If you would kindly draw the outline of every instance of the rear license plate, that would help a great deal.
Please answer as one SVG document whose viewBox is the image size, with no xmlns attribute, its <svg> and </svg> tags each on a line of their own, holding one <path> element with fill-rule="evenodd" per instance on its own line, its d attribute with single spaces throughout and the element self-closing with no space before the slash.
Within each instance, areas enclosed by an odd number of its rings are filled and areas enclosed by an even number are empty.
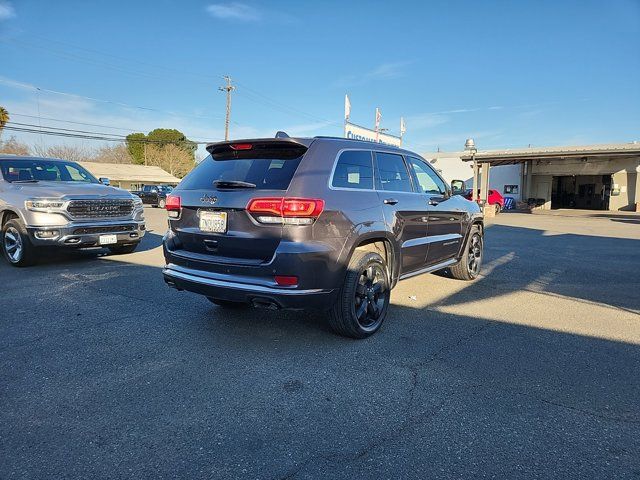
<svg viewBox="0 0 640 480">
<path fill-rule="evenodd" d="M 201 231 L 206 232 L 221 233 L 225 233 L 227 229 L 227 212 L 200 211 L 199 220 L 199 227 Z"/>
<path fill-rule="evenodd" d="M 99 238 L 99 244 L 101 245 L 105 245 L 116 244 L 117 242 L 117 235 L 100 235 Z"/>
</svg>

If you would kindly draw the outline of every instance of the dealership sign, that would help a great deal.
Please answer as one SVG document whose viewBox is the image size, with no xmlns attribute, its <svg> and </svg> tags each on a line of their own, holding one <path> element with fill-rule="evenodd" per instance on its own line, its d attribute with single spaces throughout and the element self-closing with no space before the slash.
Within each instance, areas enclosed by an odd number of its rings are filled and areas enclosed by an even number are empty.
<svg viewBox="0 0 640 480">
<path fill-rule="evenodd" d="M 403 118 L 400 119 L 400 136 L 392 135 L 384 132 L 385 129 L 380 129 L 380 124 L 382 116 L 380 109 L 376 107 L 375 118 L 375 129 L 370 129 L 354 124 L 350 122 L 351 108 L 351 103 L 347 94 L 345 96 L 344 134 L 345 138 L 384 144 L 400 147 L 402 143 L 402 137 L 406 131 L 405 123 Z"/>
<path fill-rule="evenodd" d="M 401 137 L 395 136 L 369 129 L 347 122 L 345 122 L 345 138 L 368 141 L 370 142 L 386 144 L 399 147 L 401 146 L 402 141 Z"/>
</svg>

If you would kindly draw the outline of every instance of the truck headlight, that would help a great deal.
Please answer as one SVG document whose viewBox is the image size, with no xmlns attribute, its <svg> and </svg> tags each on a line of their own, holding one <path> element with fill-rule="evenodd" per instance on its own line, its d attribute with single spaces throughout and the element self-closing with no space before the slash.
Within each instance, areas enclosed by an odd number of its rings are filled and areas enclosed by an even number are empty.
<svg viewBox="0 0 640 480">
<path fill-rule="evenodd" d="M 143 202 L 141 198 L 137 196 L 134 195 L 133 198 L 134 207 L 136 208 L 140 208 L 143 207 Z"/>
<path fill-rule="evenodd" d="M 58 199 L 54 199 L 34 198 L 36 199 L 25 200 L 25 206 L 27 210 L 33 211 L 46 212 L 60 209 L 64 205 L 64 201 Z"/>
</svg>

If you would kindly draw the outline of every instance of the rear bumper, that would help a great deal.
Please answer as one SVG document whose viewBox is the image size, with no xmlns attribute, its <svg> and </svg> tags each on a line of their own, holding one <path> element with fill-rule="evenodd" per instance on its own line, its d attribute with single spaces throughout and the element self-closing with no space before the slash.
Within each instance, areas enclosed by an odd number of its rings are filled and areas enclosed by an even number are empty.
<svg viewBox="0 0 640 480">
<path fill-rule="evenodd" d="M 249 283 L 250 277 L 207 272 L 191 269 L 173 264 L 168 264 L 163 270 L 164 281 L 171 287 L 196 293 L 217 299 L 253 304 L 273 308 L 296 309 L 325 309 L 331 306 L 335 300 L 335 289 L 300 289 L 263 285 L 255 283 Z"/>
<path fill-rule="evenodd" d="M 144 221 L 130 221 L 70 223 L 63 226 L 28 226 L 27 229 L 31 242 L 35 246 L 46 246 L 88 248 L 101 246 L 99 241 L 101 235 L 116 235 L 118 243 L 110 245 L 125 245 L 139 242 L 145 234 L 146 229 Z"/>
</svg>

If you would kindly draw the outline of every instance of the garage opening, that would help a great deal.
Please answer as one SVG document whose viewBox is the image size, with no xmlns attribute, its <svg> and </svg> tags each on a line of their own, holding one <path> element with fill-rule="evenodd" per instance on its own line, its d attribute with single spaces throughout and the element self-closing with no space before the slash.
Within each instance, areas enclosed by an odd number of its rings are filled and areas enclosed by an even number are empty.
<svg viewBox="0 0 640 480">
<path fill-rule="evenodd" d="M 578 175 L 574 176 L 554 176 L 552 183 L 552 196 L 551 209 L 566 208 L 598 210 L 608 210 L 611 191 L 612 179 L 612 175 Z"/>
</svg>

